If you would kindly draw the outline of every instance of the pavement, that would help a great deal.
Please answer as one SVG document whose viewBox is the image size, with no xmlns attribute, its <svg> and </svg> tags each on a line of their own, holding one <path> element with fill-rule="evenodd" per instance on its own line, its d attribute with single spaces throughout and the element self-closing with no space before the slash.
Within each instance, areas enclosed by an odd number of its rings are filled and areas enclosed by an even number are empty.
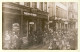
<svg viewBox="0 0 80 52">
<path fill-rule="evenodd" d="M 34 45 L 28 48 L 28 50 L 48 50 L 48 45 L 45 45 L 41 44 L 39 45 Z"/>
</svg>

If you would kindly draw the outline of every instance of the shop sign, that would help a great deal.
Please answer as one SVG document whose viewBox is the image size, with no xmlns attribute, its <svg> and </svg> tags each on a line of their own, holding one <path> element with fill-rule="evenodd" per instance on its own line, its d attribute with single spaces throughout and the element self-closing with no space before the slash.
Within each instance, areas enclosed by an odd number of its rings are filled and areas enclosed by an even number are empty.
<svg viewBox="0 0 80 52">
<path fill-rule="evenodd" d="M 37 16 L 37 14 L 32 13 L 24 12 L 25 15 Z"/>
<path fill-rule="evenodd" d="M 29 22 L 29 24 L 34 24 L 34 22 Z"/>
</svg>

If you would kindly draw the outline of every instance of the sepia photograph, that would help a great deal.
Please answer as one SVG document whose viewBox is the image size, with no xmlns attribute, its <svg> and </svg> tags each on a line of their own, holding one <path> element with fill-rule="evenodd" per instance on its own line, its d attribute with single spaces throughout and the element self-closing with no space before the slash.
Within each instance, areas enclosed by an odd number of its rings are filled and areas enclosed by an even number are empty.
<svg viewBox="0 0 80 52">
<path fill-rule="evenodd" d="M 77 50 L 78 48 L 78 2 L 2 2 L 2 50 Z"/>
</svg>

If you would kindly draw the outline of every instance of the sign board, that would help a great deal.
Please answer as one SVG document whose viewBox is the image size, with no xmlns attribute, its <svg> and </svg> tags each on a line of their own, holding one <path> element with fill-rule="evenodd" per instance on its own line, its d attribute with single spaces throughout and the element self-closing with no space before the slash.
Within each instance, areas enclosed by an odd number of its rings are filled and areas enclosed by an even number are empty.
<svg viewBox="0 0 80 52">
<path fill-rule="evenodd" d="M 32 13 L 24 12 L 25 15 L 37 16 L 37 14 Z"/>
<path fill-rule="evenodd" d="M 29 22 L 29 24 L 34 24 L 34 22 Z"/>
</svg>

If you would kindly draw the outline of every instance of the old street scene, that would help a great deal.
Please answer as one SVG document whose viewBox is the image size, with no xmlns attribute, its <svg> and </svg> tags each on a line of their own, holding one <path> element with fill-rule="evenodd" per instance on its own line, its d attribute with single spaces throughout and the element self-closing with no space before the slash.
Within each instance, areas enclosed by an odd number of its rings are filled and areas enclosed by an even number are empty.
<svg viewBox="0 0 80 52">
<path fill-rule="evenodd" d="M 77 40 L 78 32 L 78 5 L 77 7 L 78 3 L 76 2 L 2 2 L 2 49 L 7 50 L 74 50 L 78 49 L 78 38 Z"/>
</svg>

